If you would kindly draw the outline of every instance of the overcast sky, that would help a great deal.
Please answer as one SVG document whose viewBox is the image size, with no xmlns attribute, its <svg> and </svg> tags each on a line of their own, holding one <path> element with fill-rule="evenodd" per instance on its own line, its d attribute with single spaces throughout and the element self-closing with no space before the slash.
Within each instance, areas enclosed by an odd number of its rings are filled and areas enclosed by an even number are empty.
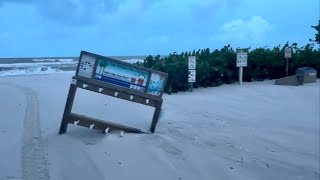
<svg viewBox="0 0 320 180">
<path fill-rule="evenodd" d="M 299 46 L 307 44 L 310 38 L 314 38 L 315 31 L 309 26 L 316 25 L 320 17 L 319 12 L 319 0 L 89 0 L 0 0 L 0 57 L 59 56 L 78 56 L 81 50 L 84 50 L 108 56 L 115 55 L 137 55 L 160 54 L 165 55 L 175 51 L 179 52 L 205 48 L 215 49 L 230 44 L 234 47 L 254 47 L 273 46 L 287 42 L 297 42 Z"/>
</svg>

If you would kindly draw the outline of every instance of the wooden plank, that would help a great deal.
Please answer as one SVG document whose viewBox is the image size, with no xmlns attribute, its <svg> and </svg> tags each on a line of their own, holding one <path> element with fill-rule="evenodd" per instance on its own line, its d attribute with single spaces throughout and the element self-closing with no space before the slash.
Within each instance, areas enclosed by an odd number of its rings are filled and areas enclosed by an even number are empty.
<svg viewBox="0 0 320 180">
<path fill-rule="evenodd" d="M 150 128 L 151 133 L 154 133 L 159 117 L 161 110 L 162 105 L 162 101 L 160 101 L 157 103 L 157 107 L 155 109 L 154 116 L 153 114 L 152 122 Z"/>
<path fill-rule="evenodd" d="M 60 127 L 59 134 L 62 134 L 66 132 L 67 131 L 68 123 L 68 116 L 71 112 L 75 96 L 77 88 L 76 85 L 72 84 L 71 83 L 69 90 L 67 99 L 63 115 L 63 117 Z"/>
<path fill-rule="evenodd" d="M 112 84 L 106 83 L 102 81 L 91 79 L 86 78 L 79 76 L 74 76 L 73 78 L 77 79 L 78 81 L 86 84 L 90 84 L 102 87 L 103 88 L 107 88 L 116 90 L 118 92 L 124 92 L 128 94 L 129 94 L 146 98 L 151 99 L 157 100 L 161 100 L 162 98 L 160 96 L 156 96 L 152 95 L 146 93 L 133 90 L 119 86 L 114 85 Z"/>
<path fill-rule="evenodd" d="M 73 78 L 77 81 L 75 85 L 71 83 L 66 104 L 61 124 L 59 133 L 62 134 L 66 132 L 67 130 L 68 123 L 73 123 L 74 121 L 81 120 L 77 125 L 88 127 L 92 124 L 95 124 L 94 129 L 104 130 L 107 128 L 123 130 L 129 132 L 134 132 L 139 133 L 143 132 L 139 129 L 127 126 L 106 121 L 102 121 L 94 118 L 83 116 L 78 115 L 71 112 L 76 91 L 77 88 L 80 88 L 110 96 L 111 96 L 141 104 L 153 107 L 155 107 L 155 109 L 150 129 L 153 133 L 158 121 L 161 109 L 162 103 L 163 102 L 162 97 L 167 80 L 168 74 L 166 73 L 121 61 L 91 53 L 85 51 L 81 51 L 81 52 L 77 69 L 76 74 Z M 109 83 L 95 79 L 95 72 L 99 63 L 99 59 L 101 59 L 120 64 L 140 70 L 145 71 L 149 73 L 146 86 L 146 90 L 143 92 L 138 91 L 128 88 L 119 86 Z M 92 74 L 90 78 L 84 77 L 78 75 L 80 67 L 81 61 L 83 55 L 91 56 L 91 57 L 95 58 L 95 65 Z M 153 95 L 147 93 L 148 86 L 150 85 L 150 80 L 153 72 L 160 75 L 160 76 L 164 76 L 164 81 L 163 88 L 159 96 Z M 99 90 L 101 87 L 103 90 Z M 115 96 L 115 92 L 117 95 Z"/>
<path fill-rule="evenodd" d="M 84 51 L 81 51 L 81 52 L 78 65 L 76 72 L 76 77 L 79 78 L 83 78 L 84 81 L 88 81 L 97 83 L 101 83 L 100 85 L 102 86 L 107 85 L 115 87 L 113 88 L 118 88 L 121 90 L 128 91 L 131 93 L 137 93 L 141 95 L 141 96 L 145 95 L 148 96 L 149 100 L 152 96 L 153 97 L 157 99 L 161 99 L 164 91 L 168 76 L 168 74 L 164 72 L 154 70 L 154 69 L 144 67 L 132 64 L 107 57 L 88 52 Z M 95 72 L 97 68 L 99 62 L 99 58 L 102 59 L 108 60 L 108 61 L 120 64 L 140 70 L 149 72 L 149 76 L 147 80 L 146 88 L 145 92 L 141 92 L 119 86 L 118 86 L 95 79 Z M 78 75 L 80 66 L 80 62 L 83 55 L 91 56 L 91 57 L 95 58 L 95 64 L 91 78 L 89 78 L 83 77 Z M 148 85 L 150 84 L 151 74 L 154 73 L 164 76 L 164 82 L 163 87 L 159 96 L 147 94 Z"/>
<path fill-rule="evenodd" d="M 82 55 L 86 55 L 95 57 L 98 61 L 99 57 L 100 59 L 104 59 L 109 61 L 117 63 L 134 68 L 141 70 L 155 73 L 165 76 L 169 75 L 168 74 L 163 72 L 148 68 L 141 66 L 136 65 L 134 64 L 128 63 L 124 61 L 117 60 L 109 57 L 103 56 L 96 54 L 85 51 L 84 52 L 82 49 L 80 57 Z"/>
<path fill-rule="evenodd" d="M 94 129 L 104 131 L 105 129 L 110 128 L 110 130 L 121 130 L 126 132 L 135 133 L 147 133 L 140 129 L 131 127 L 129 126 L 119 124 L 107 121 L 103 121 L 95 118 L 85 116 L 76 114 L 74 113 L 70 113 L 68 122 L 73 124 L 74 122 L 79 120 L 79 122 L 77 125 L 83 126 L 86 127 L 90 127 L 90 125 L 94 124 L 93 130 Z"/>
<path fill-rule="evenodd" d="M 156 107 L 157 101 L 160 101 L 156 99 L 150 99 L 145 97 L 142 97 L 137 95 L 133 95 L 125 91 L 118 91 L 111 88 L 103 87 L 94 84 L 83 82 L 85 81 L 77 81 L 77 87 L 87 90 L 102 94 L 115 97 L 115 93 L 116 91 L 118 94 L 116 97 L 117 99 L 118 98 L 130 101 L 141 104 L 153 107 Z M 99 92 L 99 88 L 103 88 L 103 92 Z M 130 96 L 132 95 L 133 97 L 133 99 L 131 101 Z M 88 86 L 84 88 L 84 84 L 88 85 Z M 146 102 L 147 102 L 147 98 L 149 100 L 147 104 Z"/>
<path fill-rule="evenodd" d="M 165 77 L 163 84 L 163 90 L 162 88 L 161 93 L 159 97 L 162 99 L 163 94 L 165 90 L 165 88 L 168 78 L 168 73 Z"/>
</svg>

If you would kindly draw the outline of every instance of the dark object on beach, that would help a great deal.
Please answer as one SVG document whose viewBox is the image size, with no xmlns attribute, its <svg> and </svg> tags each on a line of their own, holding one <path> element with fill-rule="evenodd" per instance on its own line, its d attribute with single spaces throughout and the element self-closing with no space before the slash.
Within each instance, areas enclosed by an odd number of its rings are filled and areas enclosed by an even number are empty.
<svg viewBox="0 0 320 180">
<path fill-rule="evenodd" d="M 299 77 L 299 81 L 300 85 L 304 84 L 305 83 L 315 83 L 317 78 L 317 70 L 314 69 L 310 67 L 300 67 L 302 68 L 297 68 L 295 72 L 296 72 L 296 75 L 300 75 Z"/>
<path fill-rule="evenodd" d="M 296 75 L 286 77 L 278 79 L 275 80 L 275 85 L 288 85 L 297 86 L 302 85 L 305 83 L 314 83 L 316 82 L 317 74 L 317 70 L 314 69 L 309 67 L 302 67 L 296 69 Z"/>
</svg>

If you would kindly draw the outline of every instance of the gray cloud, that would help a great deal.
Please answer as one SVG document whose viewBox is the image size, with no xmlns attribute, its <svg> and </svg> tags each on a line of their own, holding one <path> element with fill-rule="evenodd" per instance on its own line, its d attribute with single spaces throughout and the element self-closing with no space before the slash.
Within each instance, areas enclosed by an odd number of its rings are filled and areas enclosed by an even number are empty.
<svg viewBox="0 0 320 180">
<path fill-rule="evenodd" d="M 111 14 L 117 11 L 118 7 L 127 0 L 89 0 L 91 1 L 83 0 L 0 0 L 0 7 L 5 3 L 11 3 L 28 4 L 34 6 L 40 14 L 44 19 L 46 21 L 51 20 L 55 21 L 59 23 L 70 25 L 86 25 L 94 23 L 100 15 L 105 14 Z"/>
<path fill-rule="evenodd" d="M 100 20 L 98 19 L 106 15 L 112 15 L 116 13 L 119 9 L 119 7 L 125 3 L 132 5 L 139 5 L 141 11 L 148 10 L 154 3 L 164 1 L 162 0 L 89 0 L 91 1 L 85 0 L 0 0 L 0 7 L 5 3 L 9 3 L 16 4 L 14 3 L 24 4 L 28 4 L 34 6 L 39 13 L 43 18 L 44 21 L 48 22 L 52 21 L 66 25 L 76 26 L 80 26 L 93 24 Z"/>
<path fill-rule="evenodd" d="M 99 16 L 103 14 L 111 14 L 117 11 L 119 5 L 125 0 L 93 0 L 89 1 L 71 0 L 56 0 L 54 1 L 43 1 L 38 4 L 40 12 L 47 18 L 64 24 L 73 25 L 86 25 L 91 24 L 97 21 Z"/>
</svg>

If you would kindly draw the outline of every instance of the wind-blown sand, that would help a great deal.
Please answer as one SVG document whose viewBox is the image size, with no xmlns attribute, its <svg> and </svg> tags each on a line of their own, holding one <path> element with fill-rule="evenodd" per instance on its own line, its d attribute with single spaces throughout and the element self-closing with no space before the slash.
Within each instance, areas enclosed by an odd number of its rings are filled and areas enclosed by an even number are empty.
<svg viewBox="0 0 320 180">
<path fill-rule="evenodd" d="M 244 179 L 249 180 L 266 179 L 291 179 L 319 179 L 319 93 L 319 82 L 296 87 L 288 86 L 275 86 L 272 81 L 245 83 L 241 86 L 236 84 L 223 86 L 215 88 L 197 89 L 193 92 L 180 93 L 172 95 L 164 95 L 163 113 L 155 133 L 150 135 L 134 134 L 126 134 L 121 138 L 118 132 L 107 134 L 69 124 L 68 132 L 63 135 L 58 135 L 59 128 L 69 86 L 73 73 L 60 74 L 0 77 L 0 112 L 1 116 L 0 135 L 0 179 L 53 180 L 98 180 L 139 179 L 180 180 Z M 143 106 L 85 91 L 78 91 L 77 97 L 73 111 L 146 129 L 150 126 L 153 108 Z"/>
</svg>

